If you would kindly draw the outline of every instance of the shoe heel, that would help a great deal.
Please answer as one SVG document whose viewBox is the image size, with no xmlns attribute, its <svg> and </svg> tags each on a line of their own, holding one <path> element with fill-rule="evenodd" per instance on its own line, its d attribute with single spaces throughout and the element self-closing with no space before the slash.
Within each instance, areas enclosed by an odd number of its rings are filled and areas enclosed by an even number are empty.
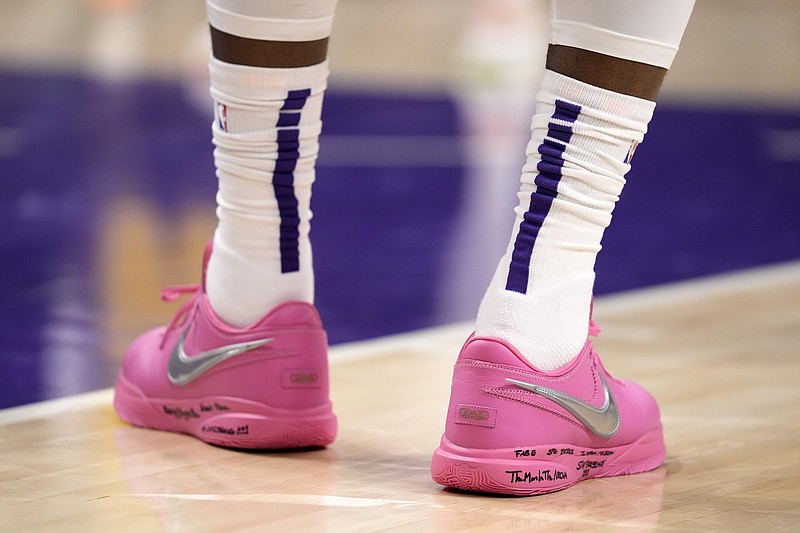
<svg viewBox="0 0 800 533">
<path fill-rule="evenodd" d="M 226 413 L 207 418 L 192 431 L 195 436 L 208 443 L 229 448 L 260 449 L 270 449 L 274 450 L 295 448 L 322 447 L 329 445 L 334 441 L 337 431 L 337 420 L 329 405 L 293 413 L 281 413 L 273 412 L 264 414 L 244 413 Z"/>
<path fill-rule="evenodd" d="M 578 482 L 581 478 L 580 472 L 563 463 L 519 456 L 524 450 L 473 450 L 457 446 L 449 442 L 446 437 L 442 437 L 442 442 L 433 455 L 431 466 L 432 480 L 439 484 L 464 491 L 525 496 L 548 493 L 564 489 Z"/>
<path fill-rule="evenodd" d="M 513 449 L 474 449 L 457 446 L 443 436 L 439 448 L 434 452 L 431 467 L 432 479 L 439 484 L 466 491 L 516 495 L 532 495 L 548 493 L 564 489 L 582 480 L 596 478 L 639 473 L 655 469 L 663 463 L 665 453 L 661 427 L 644 434 L 640 439 L 628 444 L 609 448 L 587 448 L 568 444 L 539 446 Z"/>
</svg>

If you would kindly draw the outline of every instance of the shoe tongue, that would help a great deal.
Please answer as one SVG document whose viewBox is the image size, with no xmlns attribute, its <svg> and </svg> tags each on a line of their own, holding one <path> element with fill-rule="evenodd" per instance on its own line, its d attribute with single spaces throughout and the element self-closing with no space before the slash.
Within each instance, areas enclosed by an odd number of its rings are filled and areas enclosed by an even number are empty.
<svg viewBox="0 0 800 533">
<path fill-rule="evenodd" d="M 213 238 L 208 241 L 205 249 L 203 259 L 201 277 L 201 281 L 203 293 L 206 293 L 206 276 L 209 262 L 213 247 Z"/>
</svg>

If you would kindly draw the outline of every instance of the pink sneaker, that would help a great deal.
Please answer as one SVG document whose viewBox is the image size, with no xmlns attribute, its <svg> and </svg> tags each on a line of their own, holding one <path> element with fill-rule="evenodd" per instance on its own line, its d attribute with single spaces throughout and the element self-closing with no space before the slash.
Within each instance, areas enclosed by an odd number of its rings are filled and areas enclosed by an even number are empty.
<svg viewBox="0 0 800 533">
<path fill-rule="evenodd" d="M 317 311 L 312 305 L 301 302 L 288 302 L 275 307 L 253 326 L 243 329 L 229 327 L 212 311 L 203 286 L 166 288 L 161 298 L 169 302 L 190 291 L 194 295 L 177 313 L 169 326 L 152 330 L 137 338 L 125 354 L 115 388 L 114 408 L 122 419 L 137 426 L 190 434 L 208 443 L 233 448 L 278 449 L 328 445 L 335 439 L 337 423 L 329 398 L 327 352 L 327 338 Z"/>
<path fill-rule="evenodd" d="M 438 449 L 434 452 L 431 469 L 433 480 L 440 484 L 462 490 L 517 495 L 541 494 L 560 490 L 586 479 L 636 473 L 654 469 L 662 464 L 665 454 L 659 409 L 652 396 L 636 384 L 611 377 L 603 367 L 589 339 L 575 361 L 553 372 L 542 372 L 531 366 L 515 348 L 502 339 L 473 336 L 464 345 L 455 366 L 445 432 Z"/>
</svg>

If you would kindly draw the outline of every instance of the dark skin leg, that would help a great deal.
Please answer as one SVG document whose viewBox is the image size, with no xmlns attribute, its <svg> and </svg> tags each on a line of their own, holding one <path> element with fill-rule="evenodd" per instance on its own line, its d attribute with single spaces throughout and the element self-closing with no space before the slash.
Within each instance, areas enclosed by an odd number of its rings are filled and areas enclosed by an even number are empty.
<svg viewBox="0 0 800 533">
<path fill-rule="evenodd" d="M 655 101 L 668 70 L 663 68 L 618 58 L 586 50 L 560 45 L 550 45 L 547 52 L 546 68 L 566 76 L 600 88 L 648 100 Z"/>
<path fill-rule="evenodd" d="M 624 94 L 654 101 L 668 70 L 659 67 L 618 58 L 586 50 L 560 45 L 550 45 L 548 49 L 546 67 L 551 70 L 588 84 Z M 296 68 L 314 65 L 323 62 L 327 58 L 328 38 L 313 41 L 295 42 L 267 41 L 239 37 L 221 31 L 211 26 L 213 56 L 224 62 L 248 66 L 279 68 Z"/>
<path fill-rule="evenodd" d="M 327 58 L 328 38 L 313 41 L 295 42 L 268 41 L 245 38 L 236 36 L 221 31 L 211 26 L 212 52 L 214 57 L 223 62 L 247 66 L 277 68 L 297 68 L 315 65 L 323 62 Z"/>
</svg>

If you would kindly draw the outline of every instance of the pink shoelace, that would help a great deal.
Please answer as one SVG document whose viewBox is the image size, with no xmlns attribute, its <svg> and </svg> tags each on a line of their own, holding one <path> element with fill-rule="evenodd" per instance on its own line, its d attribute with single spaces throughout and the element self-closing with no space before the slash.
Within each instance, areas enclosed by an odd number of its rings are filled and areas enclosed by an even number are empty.
<svg viewBox="0 0 800 533">
<path fill-rule="evenodd" d="M 593 310 L 594 298 L 592 297 L 590 304 L 589 330 L 588 334 L 593 337 L 597 337 L 601 333 L 601 329 L 593 319 Z"/>
<path fill-rule="evenodd" d="M 590 317 L 589 330 L 589 335 L 593 337 L 597 337 L 601 332 L 602 330 Z"/>
<path fill-rule="evenodd" d="M 174 316 L 172 320 L 167 327 L 159 348 L 163 348 L 166 340 L 174 329 L 182 326 L 188 321 L 190 314 L 201 294 L 201 287 L 198 283 L 193 285 L 183 285 L 169 286 L 162 289 L 161 296 L 162 301 L 167 302 L 172 302 L 177 300 L 185 294 L 192 294 L 192 297 L 184 303 Z"/>
</svg>

